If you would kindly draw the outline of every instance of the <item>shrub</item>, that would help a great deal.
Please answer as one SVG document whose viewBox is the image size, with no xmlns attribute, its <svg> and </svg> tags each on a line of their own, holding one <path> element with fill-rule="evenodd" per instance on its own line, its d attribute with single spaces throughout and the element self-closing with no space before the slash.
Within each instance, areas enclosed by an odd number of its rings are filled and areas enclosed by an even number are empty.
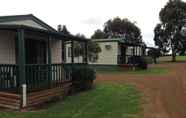
<svg viewBox="0 0 186 118">
<path fill-rule="evenodd" d="M 148 65 L 146 59 L 144 57 L 140 57 L 139 59 L 139 63 L 137 64 L 137 68 L 142 69 L 144 70 L 148 68 Z"/>
<path fill-rule="evenodd" d="M 150 56 L 145 56 L 144 58 L 148 64 L 153 64 L 153 58 Z"/>
<path fill-rule="evenodd" d="M 129 63 L 132 64 L 136 65 L 137 69 L 147 69 L 148 67 L 147 61 L 146 61 L 145 57 L 139 56 L 131 56 L 129 59 Z"/>
<path fill-rule="evenodd" d="M 96 73 L 94 69 L 90 67 L 86 66 L 81 67 L 73 68 L 72 77 L 72 82 L 73 90 L 76 91 L 81 91 L 86 90 L 92 88 L 93 82 L 96 77 Z"/>
</svg>

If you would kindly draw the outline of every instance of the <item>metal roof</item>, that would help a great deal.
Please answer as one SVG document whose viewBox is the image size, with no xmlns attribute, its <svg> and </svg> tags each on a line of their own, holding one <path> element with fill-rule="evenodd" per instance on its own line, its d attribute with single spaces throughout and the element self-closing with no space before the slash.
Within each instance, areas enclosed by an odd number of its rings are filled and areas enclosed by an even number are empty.
<svg viewBox="0 0 186 118">
<path fill-rule="evenodd" d="M 54 37 L 58 38 L 62 40 L 72 40 L 79 41 L 83 41 L 85 42 L 89 40 L 87 39 L 78 37 L 71 35 L 66 35 L 62 33 L 56 31 L 52 31 L 41 29 L 28 26 L 24 25 L 5 25 L 1 24 L 0 26 L 0 30 L 15 30 L 24 29 L 25 31 L 29 31 L 43 33 L 43 34 L 50 35 Z"/>
</svg>

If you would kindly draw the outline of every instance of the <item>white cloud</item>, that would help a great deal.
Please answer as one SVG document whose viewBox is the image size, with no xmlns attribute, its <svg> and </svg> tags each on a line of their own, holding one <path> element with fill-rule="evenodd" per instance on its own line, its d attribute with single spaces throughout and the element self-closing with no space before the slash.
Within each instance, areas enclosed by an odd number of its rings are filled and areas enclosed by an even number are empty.
<svg viewBox="0 0 186 118">
<path fill-rule="evenodd" d="M 118 16 L 122 18 L 128 18 L 132 21 L 137 21 L 137 25 L 141 28 L 144 40 L 151 45 L 153 42 L 153 30 L 155 26 L 159 21 L 159 12 L 168 0 L 29 0 L 31 1 L 25 0 L 5 0 L 1 1 L 1 5 L 0 9 L 1 13 L 0 15 L 6 15 L 25 14 L 32 13 L 50 25 L 56 28 L 58 24 L 65 24 L 70 31 L 74 34 L 79 32 L 84 34 L 89 37 L 93 34 L 94 30 L 99 28 L 103 29 L 103 23 L 109 19 Z"/>
<path fill-rule="evenodd" d="M 99 17 L 91 17 L 82 21 L 83 24 L 92 25 L 102 25 L 103 23 L 102 19 Z"/>
</svg>

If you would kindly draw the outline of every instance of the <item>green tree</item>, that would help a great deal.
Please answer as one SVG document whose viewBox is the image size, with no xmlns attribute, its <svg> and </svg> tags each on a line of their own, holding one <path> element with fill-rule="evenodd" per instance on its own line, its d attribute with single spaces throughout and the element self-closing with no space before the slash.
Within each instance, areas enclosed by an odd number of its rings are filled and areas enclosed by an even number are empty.
<svg viewBox="0 0 186 118">
<path fill-rule="evenodd" d="M 89 40 L 88 43 L 88 57 L 89 61 L 94 62 L 99 58 L 98 55 L 101 51 L 101 49 L 99 45 L 95 42 L 94 42 L 91 40 Z M 74 52 L 76 57 L 79 57 L 83 55 L 84 53 L 84 49 L 85 49 L 83 44 L 79 42 L 75 42 L 74 45 Z M 85 38 L 86 38 L 85 35 L 78 33 L 76 36 L 78 37 Z"/>
<path fill-rule="evenodd" d="M 172 54 L 172 60 L 173 62 L 176 61 L 176 53 L 180 52 L 179 51 L 184 49 L 185 38 L 183 38 L 182 31 L 184 27 L 185 23 L 186 15 L 186 3 L 180 0 L 169 0 L 167 4 L 166 4 L 164 8 L 162 8 L 159 14 L 159 17 L 161 22 L 158 24 L 156 26 L 154 30 L 155 37 L 154 38 L 155 43 L 159 48 L 161 51 L 166 52 L 171 50 Z"/>
<path fill-rule="evenodd" d="M 98 54 L 102 51 L 100 47 L 97 43 L 93 41 L 89 41 L 88 46 L 88 53 L 89 51 L 88 55 L 89 61 L 93 62 L 97 62 L 95 61 L 98 60 L 99 56 Z"/>
<path fill-rule="evenodd" d="M 58 25 L 58 31 L 63 33 L 64 34 L 69 35 L 71 33 L 67 30 L 66 25 L 60 26 L 62 25 Z"/>
<path fill-rule="evenodd" d="M 107 36 L 102 30 L 98 29 L 98 31 L 97 29 L 91 37 L 91 39 L 103 39 L 107 38 Z"/>
<path fill-rule="evenodd" d="M 156 60 L 161 54 L 160 50 L 156 48 L 150 48 L 147 53 L 148 53 L 148 56 L 151 56 L 155 64 L 157 63 L 157 60 Z"/>
<path fill-rule="evenodd" d="M 126 18 L 122 19 L 118 17 L 116 17 L 116 18 L 108 20 L 104 25 L 104 27 L 103 31 L 99 30 L 96 30 L 94 34 L 93 33 L 92 38 L 99 38 L 97 39 L 102 38 L 124 38 L 128 41 L 132 43 L 137 43 L 142 42 L 142 38 L 140 29 L 137 27 L 135 21 L 134 23 L 127 19 Z"/>
</svg>

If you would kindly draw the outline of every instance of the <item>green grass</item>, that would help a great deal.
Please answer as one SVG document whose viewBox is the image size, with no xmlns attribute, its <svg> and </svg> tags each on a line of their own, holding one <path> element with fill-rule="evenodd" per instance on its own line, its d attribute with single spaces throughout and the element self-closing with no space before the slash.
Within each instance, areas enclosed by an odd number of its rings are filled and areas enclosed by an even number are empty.
<svg viewBox="0 0 186 118">
<path fill-rule="evenodd" d="M 98 71 L 99 74 L 122 74 L 137 75 L 144 75 L 142 76 L 149 75 L 166 75 L 169 71 L 167 69 L 158 67 L 150 67 L 146 70 L 134 70 L 136 71 L 130 70 L 122 70 L 122 69 L 114 71 Z"/>
<path fill-rule="evenodd" d="M 169 71 L 167 69 L 163 68 L 155 67 L 151 67 L 153 68 L 149 68 L 146 70 L 138 70 L 126 72 L 129 74 L 138 75 L 164 75 L 168 73 Z"/>
<path fill-rule="evenodd" d="M 140 101 L 141 93 L 140 93 L 136 90 L 134 86 L 128 85 L 123 85 L 107 83 L 104 83 L 97 85 L 96 88 L 90 91 L 84 92 L 75 96 L 67 97 L 64 102 L 59 103 L 51 105 L 48 109 L 38 111 L 28 112 L 0 112 L 0 118 L 139 118 L 138 114 L 139 114 L 141 110 L 140 105 Z"/>
<path fill-rule="evenodd" d="M 177 61 L 186 61 L 186 56 L 178 56 L 176 57 Z"/>
<path fill-rule="evenodd" d="M 172 61 L 172 57 L 170 56 L 164 56 L 166 57 L 162 57 L 158 58 L 158 62 L 171 62 Z M 176 56 L 176 60 L 177 62 L 182 61 L 186 61 L 186 56 Z"/>
</svg>

